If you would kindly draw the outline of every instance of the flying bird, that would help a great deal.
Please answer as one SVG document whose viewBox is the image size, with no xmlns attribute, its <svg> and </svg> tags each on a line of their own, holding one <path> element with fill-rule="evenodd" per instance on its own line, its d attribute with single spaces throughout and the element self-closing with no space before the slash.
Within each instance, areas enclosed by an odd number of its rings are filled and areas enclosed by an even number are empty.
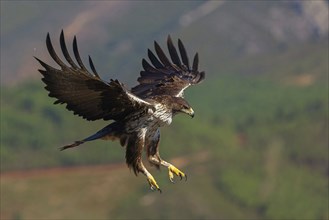
<svg viewBox="0 0 329 220">
<path fill-rule="evenodd" d="M 145 175 L 152 190 L 161 191 L 155 179 L 142 163 L 142 153 L 144 149 L 149 162 L 159 168 L 163 166 L 168 169 L 170 182 L 173 182 L 175 175 L 181 178 L 187 178 L 186 174 L 181 171 L 172 164 L 162 159 L 159 152 L 160 127 L 170 125 L 174 116 L 179 113 L 184 113 L 194 118 L 194 112 L 191 106 L 183 97 L 184 90 L 190 86 L 200 83 L 205 77 L 205 72 L 198 70 L 198 53 L 196 53 L 191 67 L 184 44 L 178 38 L 178 52 L 169 34 L 167 41 L 167 45 L 171 61 L 156 41 L 154 41 L 155 53 L 148 49 L 148 57 L 150 61 L 142 60 L 143 69 L 140 73 L 137 85 L 130 89 L 117 80 L 112 79 L 108 82 L 101 79 L 95 68 L 92 60 L 89 55 L 89 63 L 91 71 L 87 70 L 81 59 L 78 49 L 76 35 L 73 39 L 73 49 L 75 60 L 71 57 L 66 46 L 63 29 L 60 35 L 60 46 L 64 57 L 67 63 L 63 62 L 53 48 L 49 34 L 47 34 L 46 43 L 48 51 L 53 60 L 59 65 L 59 69 L 55 68 L 36 58 L 44 69 L 38 69 L 43 76 L 42 81 L 46 84 L 45 89 L 49 91 L 49 96 L 57 99 L 53 104 L 66 104 L 67 109 L 89 121 L 100 120 L 113 120 L 110 124 L 86 138 L 60 148 L 61 150 L 76 147 L 86 142 L 99 139 L 110 140 L 118 140 L 126 151 L 126 163 L 136 174 L 141 173 Z"/>
</svg>

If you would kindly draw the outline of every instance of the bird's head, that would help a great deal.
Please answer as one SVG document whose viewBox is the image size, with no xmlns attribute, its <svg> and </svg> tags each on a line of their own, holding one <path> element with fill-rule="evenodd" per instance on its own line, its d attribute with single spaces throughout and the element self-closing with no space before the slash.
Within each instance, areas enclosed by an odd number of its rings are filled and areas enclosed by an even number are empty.
<svg viewBox="0 0 329 220">
<path fill-rule="evenodd" d="M 187 101 L 184 99 L 180 97 L 173 97 L 172 108 L 172 110 L 174 115 L 178 113 L 183 113 L 187 114 L 193 118 L 194 116 L 194 111 Z"/>
</svg>

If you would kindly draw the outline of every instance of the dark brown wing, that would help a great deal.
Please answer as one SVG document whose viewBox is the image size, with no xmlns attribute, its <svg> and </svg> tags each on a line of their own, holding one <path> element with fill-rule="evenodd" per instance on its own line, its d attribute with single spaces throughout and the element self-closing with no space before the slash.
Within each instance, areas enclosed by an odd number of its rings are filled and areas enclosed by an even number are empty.
<svg viewBox="0 0 329 220">
<path fill-rule="evenodd" d="M 140 77 L 138 79 L 139 84 L 130 90 L 136 95 L 143 98 L 160 95 L 183 96 L 183 91 L 191 85 L 200 83 L 205 77 L 205 72 L 198 72 L 198 53 L 194 57 L 192 69 L 189 64 L 189 60 L 184 46 L 180 39 L 178 42 L 180 57 L 174 45 L 173 44 L 170 36 L 168 36 L 167 43 L 168 48 L 171 59 L 171 61 L 169 60 L 157 42 L 154 43 L 156 55 L 150 50 L 148 50 L 148 56 L 152 64 L 148 63 L 144 58 L 142 61 L 143 69 L 140 73 Z"/>
<path fill-rule="evenodd" d="M 63 30 L 60 37 L 60 44 L 64 56 L 69 65 L 66 65 L 57 55 L 52 45 L 50 38 L 48 33 L 46 42 L 48 51 L 53 59 L 61 68 L 57 69 L 50 66 L 37 58 L 36 58 L 45 69 L 46 70 L 39 70 L 43 76 L 42 81 L 46 84 L 46 88 L 49 92 L 49 96 L 57 99 L 54 104 L 59 104 L 67 103 L 66 108 L 78 115 L 88 120 L 95 120 L 99 119 L 110 120 L 123 120 L 127 115 L 136 111 L 145 109 L 151 106 L 149 103 L 137 97 L 130 92 L 117 80 L 112 80 L 109 82 L 104 82 L 97 73 L 90 57 L 89 58 L 90 65 L 93 73 L 88 72 L 81 60 L 77 46 L 76 37 L 74 37 L 73 44 L 73 51 L 78 64 L 75 63 L 69 54 L 65 43 Z"/>
</svg>

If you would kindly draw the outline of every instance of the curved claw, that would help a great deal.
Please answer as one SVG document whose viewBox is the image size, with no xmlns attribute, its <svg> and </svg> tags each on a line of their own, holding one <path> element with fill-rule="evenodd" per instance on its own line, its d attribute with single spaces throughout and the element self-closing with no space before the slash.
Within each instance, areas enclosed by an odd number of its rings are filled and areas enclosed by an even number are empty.
<svg viewBox="0 0 329 220">
<path fill-rule="evenodd" d="M 174 175 L 172 171 L 169 169 L 169 180 L 173 183 L 175 183 L 174 179 Z"/>
<path fill-rule="evenodd" d="M 180 180 L 184 179 L 182 178 L 185 177 L 185 182 L 187 179 L 187 178 L 186 174 L 185 174 L 174 166 L 172 165 L 171 164 L 168 168 L 169 172 L 169 178 L 172 183 L 174 183 L 174 174 L 180 177 Z"/>
<path fill-rule="evenodd" d="M 147 179 L 149 184 L 152 191 L 157 190 L 161 193 L 162 193 L 162 192 L 155 180 L 152 175 L 148 175 L 150 176 L 147 176 Z"/>
<path fill-rule="evenodd" d="M 160 192 L 161 194 L 162 192 L 163 191 L 159 188 L 153 187 L 155 186 L 150 186 L 150 188 L 152 191 L 156 190 Z"/>
</svg>

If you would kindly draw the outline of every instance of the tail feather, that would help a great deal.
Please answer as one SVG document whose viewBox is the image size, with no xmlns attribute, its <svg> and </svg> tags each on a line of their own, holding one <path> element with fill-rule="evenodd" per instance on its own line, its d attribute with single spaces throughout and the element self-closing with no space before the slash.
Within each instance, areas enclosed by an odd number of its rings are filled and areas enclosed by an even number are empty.
<svg viewBox="0 0 329 220">
<path fill-rule="evenodd" d="M 80 145 L 84 143 L 86 141 L 75 141 L 73 144 L 67 145 L 64 146 L 59 148 L 60 150 L 61 151 L 66 150 L 66 149 L 75 147 Z"/>
<path fill-rule="evenodd" d="M 76 147 L 86 142 L 91 141 L 98 139 L 109 139 L 113 140 L 120 137 L 121 133 L 122 133 L 122 129 L 121 125 L 115 122 L 105 127 L 94 134 L 82 140 L 76 141 L 73 143 L 69 145 L 66 145 L 62 147 L 60 147 L 60 151 L 67 150 L 65 149 Z"/>
</svg>

